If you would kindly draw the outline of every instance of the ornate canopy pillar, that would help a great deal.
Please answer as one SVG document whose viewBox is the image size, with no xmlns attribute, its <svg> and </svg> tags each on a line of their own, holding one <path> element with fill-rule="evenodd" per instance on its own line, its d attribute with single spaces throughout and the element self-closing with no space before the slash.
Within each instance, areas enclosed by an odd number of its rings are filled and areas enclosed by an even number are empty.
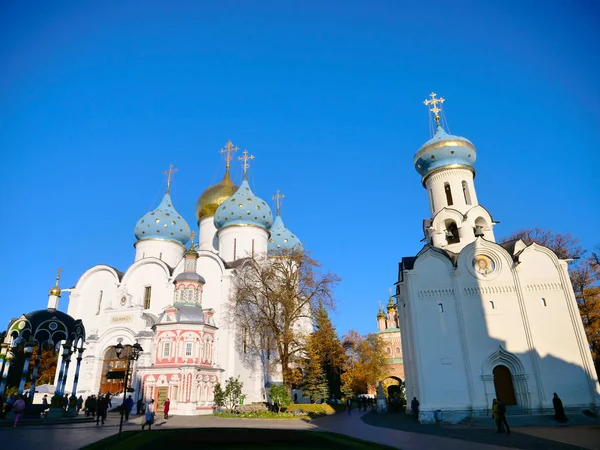
<svg viewBox="0 0 600 450">
<path fill-rule="evenodd" d="M 77 360 L 76 371 L 74 377 L 73 385 L 72 390 L 72 394 L 76 395 L 76 392 L 79 376 L 80 371 L 81 363 L 83 357 L 82 355 L 85 350 L 82 346 L 77 349 L 78 354 L 77 355 Z"/>
<path fill-rule="evenodd" d="M 29 371 L 29 364 L 32 353 L 36 344 L 35 342 L 27 342 L 24 347 L 25 359 L 21 375 L 20 383 L 18 389 L 18 394 L 20 395 L 24 393 L 25 385 Z"/>
</svg>

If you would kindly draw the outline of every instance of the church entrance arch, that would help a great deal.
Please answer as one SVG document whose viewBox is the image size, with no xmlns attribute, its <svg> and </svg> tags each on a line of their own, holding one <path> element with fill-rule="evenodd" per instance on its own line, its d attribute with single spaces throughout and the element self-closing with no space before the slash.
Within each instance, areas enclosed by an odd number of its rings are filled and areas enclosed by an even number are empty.
<svg viewBox="0 0 600 450">
<path fill-rule="evenodd" d="M 493 370 L 493 377 L 496 394 L 496 398 L 500 399 L 506 406 L 512 406 L 517 404 L 512 375 L 509 368 L 504 365 L 498 365 Z"/>
<path fill-rule="evenodd" d="M 99 392 L 103 394 L 110 393 L 113 395 L 124 391 L 125 383 L 125 378 L 127 367 L 127 358 L 119 359 L 116 354 L 115 348 L 112 346 L 106 350 L 103 364 L 101 380 Z M 131 345 L 125 345 L 121 354 L 127 356 L 131 351 Z M 131 387 L 131 371 L 129 377 L 129 384 Z"/>
</svg>

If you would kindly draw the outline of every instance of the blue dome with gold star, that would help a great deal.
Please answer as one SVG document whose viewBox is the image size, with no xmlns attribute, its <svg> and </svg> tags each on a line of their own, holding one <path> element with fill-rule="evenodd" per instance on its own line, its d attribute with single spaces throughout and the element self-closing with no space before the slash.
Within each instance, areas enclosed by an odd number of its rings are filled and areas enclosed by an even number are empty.
<svg viewBox="0 0 600 450">
<path fill-rule="evenodd" d="M 180 244 L 184 245 L 190 240 L 190 229 L 187 223 L 179 213 L 174 209 L 169 192 L 167 192 L 156 209 L 145 214 L 136 224 L 134 233 L 138 240 L 153 239 L 171 240 Z"/>
<path fill-rule="evenodd" d="M 476 151 L 474 146 L 470 141 L 463 137 L 447 134 L 439 123 L 433 137 L 422 145 L 414 157 L 414 166 L 418 173 L 424 178 L 438 169 L 449 166 L 454 166 L 462 168 L 467 168 L 474 171 L 473 166 L 476 159 Z"/>
<path fill-rule="evenodd" d="M 253 193 L 249 186 L 248 182 L 245 178 L 238 190 L 228 199 L 221 204 L 217 209 L 214 216 L 214 223 L 216 228 L 220 229 L 228 226 L 237 225 L 247 226 L 248 225 L 261 227 L 268 230 L 273 225 L 273 218 L 271 210 L 267 203 Z"/>
<path fill-rule="evenodd" d="M 277 215 L 273 224 L 270 230 L 271 236 L 268 242 L 268 252 L 273 253 L 279 250 L 290 250 L 294 249 L 300 251 L 304 250 L 303 249 L 301 242 L 284 224 L 280 215 Z"/>
</svg>

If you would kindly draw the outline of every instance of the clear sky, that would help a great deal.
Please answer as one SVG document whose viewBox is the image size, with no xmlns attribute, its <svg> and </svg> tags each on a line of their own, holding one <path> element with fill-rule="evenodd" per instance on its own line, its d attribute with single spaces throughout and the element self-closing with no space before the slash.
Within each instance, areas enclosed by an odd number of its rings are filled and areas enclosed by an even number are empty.
<svg viewBox="0 0 600 450">
<path fill-rule="evenodd" d="M 254 193 L 269 201 L 277 188 L 285 194 L 282 212 L 285 223 L 324 266 L 344 278 L 336 293 L 339 304 L 333 320 L 341 334 L 352 327 L 363 333 L 376 330 L 376 312 L 397 277 L 397 261 L 420 250 L 422 220 L 429 215 L 427 195 L 413 166 L 414 152 L 430 137 L 427 111 L 422 102 L 432 90 L 446 98 L 445 111 L 451 132 L 469 138 L 478 149 L 476 187 L 479 200 L 498 222 L 496 236 L 503 237 L 520 228 L 538 226 L 576 235 L 588 250 L 600 244 L 598 179 L 600 106 L 598 8 L 594 1 L 426 1 L 270 1 L 161 2 L 145 0 L 121 2 L 91 1 L 4 1 L 0 7 L 0 146 L 2 171 L 0 217 L 2 244 L 0 329 L 13 317 L 44 307 L 58 267 L 63 267 L 62 287 L 72 287 L 83 272 L 95 264 L 108 264 L 124 270 L 133 262 L 134 225 L 143 214 L 157 206 L 165 185 L 164 172 L 172 162 L 179 170 L 172 185 L 173 205 L 195 226 L 194 209 L 199 194 L 222 177 L 224 164 L 218 151 L 228 139 L 256 156 L 249 172 Z M 241 182 L 241 169 L 234 166 L 235 181 Z M 66 311 L 68 297 L 65 293 L 59 307 Z"/>
</svg>

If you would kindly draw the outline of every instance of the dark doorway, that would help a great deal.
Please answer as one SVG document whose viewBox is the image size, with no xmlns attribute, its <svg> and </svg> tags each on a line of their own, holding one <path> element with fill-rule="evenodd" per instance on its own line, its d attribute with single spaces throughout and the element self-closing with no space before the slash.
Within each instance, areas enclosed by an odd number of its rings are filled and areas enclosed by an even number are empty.
<svg viewBox="0 0 600 450">
<path fill-rule="evenodd" d="M 505 365 L 498 365 L 493 370 L 494 384 L 496 393 L 496 397 L 502 401 L 507 406 L 517 405 L 512 376 L 510 371 Z"/>
<path fill-rule="evenodd" d="M 103 394 L 109 393 L 114 394 L 122 392 L 124 390 L 125 382 L 125 377 L 127 366 L 127 358 L 125 358 L 131 351 L 131 346 L 125 345 L 122 354 L 122 359 L 119 359 L 116 354 L 115 348 L 111 346 L 106 352 L 103 364 L 101 383 L 99 389 L 99 391 Z M 132 375 L 130 372 L 129 377 L 129 385 L 130 385 Z"/>
</svg>

